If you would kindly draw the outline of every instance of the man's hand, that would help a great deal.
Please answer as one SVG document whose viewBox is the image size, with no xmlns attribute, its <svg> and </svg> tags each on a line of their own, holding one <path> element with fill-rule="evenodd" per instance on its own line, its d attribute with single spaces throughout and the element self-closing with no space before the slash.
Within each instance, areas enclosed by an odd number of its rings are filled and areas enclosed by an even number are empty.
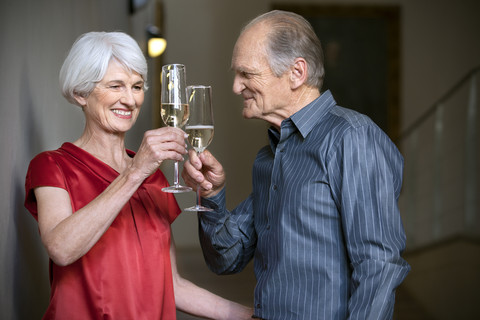
<svg viewBox="0 0 480 320">
<path fill-rule="evenodd" d="M 226 178 L 223 167 L 211 153 L 207 150 L 199 154 L 198 155 L 192 148 L 189 152 L 189 160 L 184 162 L 182 176 L 186 184 L 196 190 L 198 184 L 201 188 L 201 195 L 204 197 L 211 197 L 217 194 L 224 187 Z"/>
</svg>

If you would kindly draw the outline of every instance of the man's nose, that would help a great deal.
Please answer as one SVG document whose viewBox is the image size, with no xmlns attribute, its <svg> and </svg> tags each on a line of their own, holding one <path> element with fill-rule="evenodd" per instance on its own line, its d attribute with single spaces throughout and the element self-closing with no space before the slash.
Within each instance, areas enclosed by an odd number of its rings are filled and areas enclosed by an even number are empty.
<svg viewBox="0 0 480 320">
<path fill-rule="evenodd" d="M 240 76 L 236 75 L 234 78 L 233 82 L 233 86 L 232 89 L 235 94 L 240 95 L 245 88 L 243 81 Z"/>
</svg>

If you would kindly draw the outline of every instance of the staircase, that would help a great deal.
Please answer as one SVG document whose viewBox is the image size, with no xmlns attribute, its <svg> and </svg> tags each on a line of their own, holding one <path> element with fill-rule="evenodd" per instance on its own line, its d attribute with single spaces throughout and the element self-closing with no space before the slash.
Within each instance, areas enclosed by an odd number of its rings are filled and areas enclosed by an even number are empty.
<svg viewBox="0 0 480 320">
<path fill-rule="evenodd" d="M 412 271 L 398 290 L 395 319 L 430 319 L 434 320 L 453 319 L 480 319 L 480 295 L 478 291 L 480 284 L 480 110 L 479 104 L 480 82 L 480 66 L 471 71 L 409 128 L 404 133 L 397 142 L 405 158 L 405 166 L 403 190 L 400 199 L 400 208 L 407 235 L 407 250 L 404 256 L 412 267 Z"/>
</svg>

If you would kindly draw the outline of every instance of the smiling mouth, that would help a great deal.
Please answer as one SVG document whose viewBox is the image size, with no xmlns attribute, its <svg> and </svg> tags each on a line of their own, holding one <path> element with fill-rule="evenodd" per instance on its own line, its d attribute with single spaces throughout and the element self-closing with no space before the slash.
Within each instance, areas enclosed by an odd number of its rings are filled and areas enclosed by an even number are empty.
<svg viewBox="0 0 480 320">
<path fill-rule="evenodd" d="M 115 109 L 116 110 L 112 110 L 112 112 L 118 115 L 123 118 L 127 118 L 131 117 L 132 113 L 132 111 L 128 111 Z"/>
<path fill-rule="evenodd" d="M 253 100 L 253 97 L 243 97 L 244 103 L 248 103 L 249 101 Z"/>
</svg>

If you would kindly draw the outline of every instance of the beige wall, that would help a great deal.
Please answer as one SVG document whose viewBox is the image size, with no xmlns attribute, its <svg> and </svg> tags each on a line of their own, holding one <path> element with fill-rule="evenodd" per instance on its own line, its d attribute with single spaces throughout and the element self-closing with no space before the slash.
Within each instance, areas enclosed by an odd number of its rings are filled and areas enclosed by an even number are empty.
<svg viewBox="0 0 480 320">
<path fill-rule="evenodd" d="M 128 15 L 128 1 L 108 0 L 65 1 L 57 0 L 0 1 L 0 104 L 1 108 L 0 125 L 0 145 L 2 150 L 0 157 L 0 311 L 2 319 L 40 319 L 49 297 L 48 270 L 48 260 L 39 238 L 36 223 L 23 207 L 25 173 L 29 160 L 40 151 L 56 148 L 64 141 L 72 141 L 80 135 L 83 129 L 83 115 L 79 108 L 69 105 L 59 93 L 58 74 L 62 62 L 74 39 L 84 32 L 96 30 L 124 30 L 144 42 L 144 27 L 151 18 L 147 10 L 132 17 Z M 145 113 L 139 124 L 149 125 L 149 114 Z"/>
<path fill-rule="evenodd" d="M 83 116 L 77 108 L 69 105 L 61 96 L 58 89 L 58 71 L 68 48 L 79 34 L 93 30 L 122 30 L 132 34 L 143 46 L 144 42 L 144 26 L 153 21 L 152 10 L 143 10 L 132 17 L 127 14 L 127 1 L 113 0 L 94 1 L 20 0 L 0 2 L 0 101 L 2 114 L 0 118 L 0 164 L 0 308 L 3 319 L 36 319 L 42 314 L 48 297 L 48 273 L 45 253 L 40 244 L 35 223 L 23 207 L 23 180 L 29 160 L 40 151 L 56 148 L 64 141 L 71 141 L 80 135 L 83 127 Z M 169 41 L 163 63 L 179 62 L 187 65 L 188 82 L 213 85 L 216 123 L 215 139 L 210 148 L 224 164 L 229 178 L 228 189 L 229 206 L 233 207 L 249 193 L 250 169 L 258 147 L 265 143 L 265 125 L 257 121 L 245 121 L 241 119 L 240 100 L 231 93 L 232 74 L 229 70 L 231 49 L 240 28 L 249 19 L 269 9 L 271 0 L 165 0 L 164 5 L 165 12 L 164 31 Z M 410 124 L 469 70 L 480 63 L 480 44 L 478 40 L 480 3 L 476 0 L 414 0 L 339 1 L 335 3 L 360 3 L 399 4 L 402 8 L 402 81 L 401 96 L 403 129 Z M 173 224 L 177 245 L 181 247 L 198 247 L 195 215 L 184 214 Z M 140 141 L 142 132 L 151 126 L 151 99 L 150 92 L 141 118 L 129 140 L 129 146 L 134 149 Z M 178 197 L 181 207 L 192 204 L 195 198 L 191 194 Z M 304 3 L 332 3 L 328 0 L 304 1 Z M 171 166 L 163 166 L 167 174 L 171 174 Z M 278 0 L 274 3 L 294 2 Z"/>
</svg>

